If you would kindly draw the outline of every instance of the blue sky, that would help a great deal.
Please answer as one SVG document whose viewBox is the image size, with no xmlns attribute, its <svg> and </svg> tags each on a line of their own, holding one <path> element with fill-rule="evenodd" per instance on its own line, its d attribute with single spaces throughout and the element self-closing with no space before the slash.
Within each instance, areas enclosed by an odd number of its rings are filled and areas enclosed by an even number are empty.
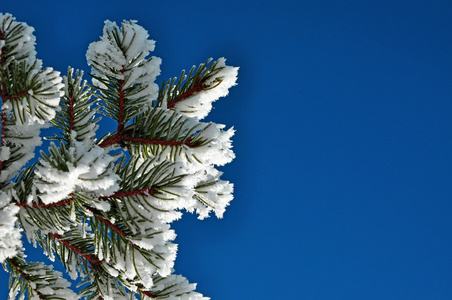
<svg viewBox="0 0 452 300">
<path fill-rule="evenodd" d="M 452 293 L 452 101 L 452 5 L 450 1 L 170 1 L 60 1 L 56 5 L 46 1 L 16 1 L 2 3 L 1 10 L 36 28 L 38 57 L 47 65 L 66 73 L 68 65 L 88 72 L 85 56 L 88 45 L 101 35 L 104 20 L 134 19 L 148 30 L 152 39 L 157 40 L 155 55 L 164 59 L 158 83 L 212 57 L 226 57 L 229 64 L 240 67 L 238 85 L 231 90 L 229 96 L 218 101 L 209 119 L 237 129 L 233 146 L 238 158 L 224 168 L 224 178 L 235 183 L 235 198 L 221 221 L 214 218 L 200 221 L 188 214 L 175 226 L 179 248 L 175 271 L 198 283 L 198 291 L 216 300 L 239 299 L 452 299 Z M 6 298 L 7 275 L 4 271 L 0 276 L 0 298 Z"/>
</svg>

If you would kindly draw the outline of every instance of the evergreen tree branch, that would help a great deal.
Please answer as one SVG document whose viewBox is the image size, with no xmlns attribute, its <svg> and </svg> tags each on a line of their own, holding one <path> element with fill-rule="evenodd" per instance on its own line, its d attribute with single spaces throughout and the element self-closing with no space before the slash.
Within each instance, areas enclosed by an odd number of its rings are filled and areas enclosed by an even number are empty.
<svg viewBox="0 0 452 300">
<path fill-rule="evenodd" d="M 49 235 L 69 249 L 73 251 L 81 257 L 88 261 L 93 267 L 99 267 L 101 260 L 96 257 L 92 254 L 86 253 L 82 250 L 78 248 L 73 244 L 63 238 L 61 235 L 53 233 L 49 233 Z"/>
<path fill-rule="evenodd" d="M 39 298 L 40 299 L 44 299 L 43 295 L 35 288 L 32 287 L 32 282 L 27 274 L 22 270 L 20 264 L 19 266 L 18 258 L 10 258 L 12 259 L 7 259 L 7 263 L 12 267 L 12 274 L 16 273 L 20 276 L 15 276 L 13 277 L 19 278 L 23 278 L 25 288 L 20 289 L 17 285 L 12 287 L 12 291 L 13 290 L 17 289 L 22 290 L 23 294 L 27 289 L 30 291 L 29 293 L 31 297 L 35 292 Z"/>
<path fill-rule="evenodd" d="M 106 259 L 100 259 L 96 256 L 83 250 L 78 247 L 72 242 L 57 234 L 51 233 L 49 235 L 65 246 L 67 248 L 75 253 L 80 257 L 88 262 L 93 269 L 89 274 L 96 274 L 102 273 L 102 276 L 108 276 L 108 272 L 102 269 L 108 265 L 111 271 L 111 261 L 107 263 Z M 127 286 L 132 286 L 136 287 L 132 290 L 136 290 L 140 293 L 152 299 L 156 298 L 154 295 L 140 284 L 129 279 L 126 279 Z M 102 293 L 101 289 L 97 285 L 97 290 L 101 295 Z M 102 218 L 98 218 L 107 221 L 106 223 L 110 222 Z M 133 246 L 137 247 L 136 245 Z M 121 281 L 124 282 L 124 280 Z"/>
<path fill-rule="evenodd" d="M 9 299 L 11 299 L 16 296 L 20 290 L 20 294 L 19 298 L 26 294 L 29 299 L 35 299 L 37 298 L 45 300 L 65 300 L 78 298 L 76 294 L 71 290 L 69 288 L 70 284 L 63 278 L 61 273 L 53 270 L 52 266 L 47 266 L 42 263 L 26 262 L 22 256 L 22 254 L 6 260 L 11 273 Z"/>
<path fill-rule="evenodd" d="M 195 152 L 190 150 L 207 146 L 213 140 L 204 134 L 212 125 L 208 123 L 202 123 L 192 118 L 186 116 L 176 111 L 171 111 L 159 108 L 153 108 L 136 117 L 131 124 L 127 125 L 121 135 L 116 133 L 104 139 L 99 145 L 105 147 L 116 144 L 126 146 L 132 155 L 136 155 L 149 157 L 156 156 L 160 153 L 165 153 L 171 161 L 177 161 L 179 157 L 185 156 L 188 160 L 197 160 Z"/>
<path fill-rule="evenodd" d="M 171 109 L 172 107 L 173 109 L 176 103 L 185 99 L 207 88 L 207 84 L 201 82 L 203 81 L 198 77 L 197 76 L 194 80 L 193 85 L 184 92 L 180 94 L 167 103 L 167 108 Z"/>
<path fill-rule="evenodd" d="M 224 125 L 199 122 L 209 111 L 212 102 L 227 94 L 229 87 L 235 85 L 237 68 L 226 66 L 224 57 L 212 63 L 211 59 L 197 68 L 193 67 L 186 77 L 183 71 L 180 77 L 164 82 L 160 91 L 154 82 L 160 71 L 160 59 L 149 56 L 155 45 L 146 31 L 134 21 L 124 22 L 119 26 L 107 20 L 100 41 L 90 44 L 87 54 L 88 63 L 92 68 L 92 86 L 83 81 L 83 73 L 69 68 L 63 79 L 52 68 L 42 68 L 42 62 L 35 57 L 33 28 L 17 21 L 9 14 L 0 14 L 0 96 L 1 100 L 0 125 L 0 218 L 8 232 L 2 232 L 0 237 L 7 245 L 0 245 L 0 258 L 10 266 L 13 298 L 21 290 L 22 295 L 43 299 L 76 299 L 72 291 L 59 288 L 62 283 L 60 275 L 44 265 L 25 262 L 16 250 L 22 247 L 20 236 L 22 230 L 28 240 L 39 245 L 51 260 L 58 258 L 74 280 L 80 275 L 84 288 L 78 295 L 84 299 L 135 299 L 136 294 L 141 299 L 208 299 L 193 291 L 196 287 L 181 276 L 172 274 L 177 247 L 173 242 L 176 236 L 169 224 L 182 216 L 181 210 L 198 211 L 200 219 L 206 217 L 212 209 L 219 218 L 232 198 L 232 184 L 222 180 L 214 166 L 226 164 L 234 158 L 230 139 L 234 132 L 232 128 L 224 132 Z M 24 168 L 28 160 L 33 157 L 35 148 L 41 144 L 40 129 L 49 123 L 61 131 L 52 138 L 59 143 L 51 143 L 47 153 L 42 152 L 39 161 L 31 166 Z M 98 125 L 97 113 L 101 113 L 117 122 L 116 130 L 97 141 L 95 135 Z M 34 280 L 43 279 L 47 285 L 39 285 Z"/>
<path fill-rule="evenodd" d="M 70 199 L 66 199 L 58 202 L 47 204 L 40 202 L 42 203 L 34 203 L 31 205 L 30 205 L 27 203 L 21 203 L 13 201 L 17 206 L 21 207 L 32 208 L 32 207 L 37 208 L 37 207 L 41 208 L 45 208 L 62 206 L 66 206 L 70 204 L 72 200 Z"/>
<path fill-rule="evenodd" d="M 0 146 L 3 147 L 5 146 L 6 128 L 6 124 L 8 117 L 7 113 L 4 109 L 2 104 L 0 115 L 1 120 L 0 124 L 1 128 L 0 142 Z M 0 55 L 0 67 L 1 65 L 0 76 L 1 78 L 5 78 L 5 74 L 3 69 L 5 65 L 6 61 L 5 48 L 1 46 Z M 3 103 L 8 96 L 7 93 L 6 84 L 3 80 L 0 85 L 0 97 Z M 5 40 L 5 31 L 0 29 L 0 40 L 3 41 Z M 4 165 L 3 160 L 0 160 L 0 173 L 3 169 Z"/>
<path fill-rule="evenodd" d="M 92 144 L 97 128 L 97 122 L 100 120 L 95 115 L 98 109 L 96 108 L 92 109 L 91 106 L 94 104 L 95 100 L 92 96 L 92 92 L 83 78 L 83 72 L 69 68 L 68 69 L 68 73 L 63 79 L 65 84 L 64 93 L 64 97 L 61 98 L 60 104 L 61 110 L 57 112 L 55 118 L 51 121 L 55 127 L 61 129 L 60 136 L 53 137 L 53 139 L 62 140 L 68 147 L 73 145 L 72 140 L 81 141 L 85 143 Z"/>
<path fill-rule="evenodd" d="M 220 68 L 216 68 L 217 63 L 209 64 L 213 58 L 209 58 L 206 63 L 200 64 L 195 72 L 196 67 L 194 65 L 191 69 L 188 76 L 185 75 L 185 70 L 182 71 L 176 84 L 177 77 L 162 83 L 157 100 L 157 106 L 161 107 L 165 106 L 169 109 L 174 108 L 175 104 L 199 92 L 208 88 L 214 88 L 208 86 L 205 82 L 221 70 Z"/>
<path fill-rule="evenodd" d="M 159 67 L 161 60 L 154 57 L 146 58 L 154 48 L 154 42 L 147 39 L 148 35 L 146 31 L 139 27 L 133 22 L 123 22 L 120 29 L 115 23 L 107 22 L 105 28 L 104 34 L 99 42 L 92 43 L 89 47 L 87 55 L 88 64 L 92 66 L 93 85 L 99 92 L 96 96 L 102 101 L 101 106 L 105 115 L 117 121 L 118 125 L 118 133 L 122 132 L 123 127 L 141 110 L 152 105 L 152 101 L 157 96 L 158 87 L 153 81 L 160 72 Z"/>
<path fill-rule="evenodd" d="M 177 78 L 164 82 L 159 92 L 157 103 L 157 107 L 165 107 L 169 109 L 176 109 L 187 115 L 198 119 L 202 119 L 209 113 L 212 108 L 212 103 L 218 99 L 227 95 L 230 87 L 236 84 L 238 68 L 226 66 L 224 58 L 221 58 L 209 65 L 212 59 L 207 60 L 206 64 L 201 64 L 195 72 L 195 66 L 193 66 L 187 77 L 184 70 L 176 83 Z"/>
</svg>

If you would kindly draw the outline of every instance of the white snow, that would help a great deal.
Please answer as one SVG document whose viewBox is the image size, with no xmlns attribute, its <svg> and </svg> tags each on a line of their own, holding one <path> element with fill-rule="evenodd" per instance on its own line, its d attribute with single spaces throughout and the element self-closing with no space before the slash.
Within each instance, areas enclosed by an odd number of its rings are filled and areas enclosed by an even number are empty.
<svg viewBox="0 0 452 300">
<path fill-rule="evenodd" d="M 213 123 L 211 121 L 200 134 L 201 137 L 211 139 L 211 142 L 204 146 L 200 147 L 190 148 L 194 155 L 205 165 L 213 164 L 214 165 L 221 166 L 226 164 L 232 161 L 235 157 L 235 155 L 231 148 L 232 148 L 232 143 L 231 139 L 235 132 L 233 127 L 225 131 L 224 132 L 225 125 Z"/>
<path fill-rule="evenodd" d="M 5 259 L 15 256 L 18 250 L 22 248 L 21 235 L 21 231 L 15 224 L 17 220 L 16 214 L 19 212 L 19 207 L 13 204 L 10 204 L 11 196 L 4 192 L 5 191 L 0 191 L 0 256 L 0 263 L 3 263 Z"/>
<path fill-rule="evenodd" d="M 207 218 L 212 210 L 218 218 L 222 218 L 227 206 L 233 198 L 233 184 L 227 181 L 221 180 L 220 177 L 223 173 L 219 171 L 212 166 L 208 166 L 203 170 L 198 172 L 192 177 L 196 177 L 199 180 L 194 193 L 196 198 L 199 200 L 194 207 L 199 215 L 198 218 L 201 219 Z"/>
<path fill-rule="evenodd" d="M 14 177 L 17 173 L 17 171 L 24 167 L 27 162 L 34 157 L 35 153 L 35 148 L 42 144 L 42 140 L 40 136 L 40 130 L 43 126 L 37 122 L 32 125 L 22 125 L 18 124 L 14 125 L 7 125 L 8 134 L 4 141 L 11 146 L 10 152 L 14 151 L 16 155 L 22 155 L 21 158 L 14 161 L 10 164 L 8 168 L 2 170 L 0 174 L 0 181 L 5 181 L 9 180 Z"/>
<path fill-rule="evenodd" d="M 2 146 L 4 147 L 0 147 L 0 161 L 5 161 L 9 159 L 10 155 L 10 148 L 6 146 Z"/>
<path fill-rule="evenodd" d="M 34 184 L 39 190 L 39 196 L 42 202 L 46 204 L 54 203 L 63 200 L 72 192 L 81 190 L 93 193 L 93 195 L 98 197 L 112 194 L 119 188 L 118 183 L 119 178 L 109 166 L 115 158 L 107 154 L 106 151 L 98 146 L 72 140 L 72 146 L 69 150 L 66 165 L 68 171 L 64 171 L 54 168 L 48 161 L 41 159 L 40 163 L 37 167 L 35 172 L 38 178 Z M 52 143 L 50 149 L 54 151 L 58 151 L 57 146 Z"/>
</svg>

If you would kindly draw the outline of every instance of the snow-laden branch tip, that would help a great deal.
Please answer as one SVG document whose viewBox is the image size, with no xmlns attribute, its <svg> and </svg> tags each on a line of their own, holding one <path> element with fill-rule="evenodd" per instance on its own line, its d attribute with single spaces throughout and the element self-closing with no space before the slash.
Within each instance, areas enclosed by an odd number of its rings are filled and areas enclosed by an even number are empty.
<svg viewBox="0 0 452 300">
<path fill-rule="evenodd" d="M 124 105 L 146 105 L 151 106 L 153 100 L 158 96 L 158 85 L 154 82 L 156 78 L 160 73 L 160 69 L 161 59 L 157 57 L 148 58 L 149 54 L 155 49 L 155 41 L 148 39 L 149 35 L 147 31 L 142 27 L 136 24 L 136 21 L 123 22 L 120 29 L 115 22 L 106 21 L 102 35 L 99 41 L 91 43 L 86 54 L 87 62 L 92 68 L 93 80 L 93 84 L 101 89 L 110 89 L 106 83 L 110 78 L 120 81 L 120 89 L 124 93 L 127 89 L 129 91 L 126 95 L 129 101 Z"/>
<path fill-rule="evenodd" d="M 4 60 L 4 66 L 5 66 L 14 61 L 20 61 L 24 60 L 28 63 L 32 63 L 36 57 L 35 45 L 36 43 L 36 38 L 33 33 L 35 29 L 23 22 L 17 22 L 15 18 L 11 14 L 7 13 L 6 14 L 0 13 L 0 48 L 2 48 Z M 8 45 L 8 49 L 3 48 L 6 44 Z"/>
<path fill-rule="evenodd" d="M 215 62 L 216 66 L 214 67 L 221 69 L 203 83 L 203 88 L 199 91 L 180 101 L 175 102 L 174 107 L 178 110 L 191 117 L 202 119 L 208 115 L 212 108 L 212 103 L 222 97 L 227 96 L 231 87 L 237 84 L 238 67 L 226 66 L 226 58 L 220 58 Z"/>
</svg>

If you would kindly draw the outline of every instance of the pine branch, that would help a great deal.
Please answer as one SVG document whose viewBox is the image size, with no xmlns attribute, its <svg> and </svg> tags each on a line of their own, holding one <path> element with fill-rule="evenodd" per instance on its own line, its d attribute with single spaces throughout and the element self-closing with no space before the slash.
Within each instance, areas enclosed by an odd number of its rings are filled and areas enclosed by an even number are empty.
<svg viewBox="0 0 452 300">
<path fill-rule="evenodd" d="M 91 192 L 97 195 L 102 195 L 106 193 L 112 193 L 117 190 L 118 186 L 117 182 L 119 178 L 114 172 L 113 167 L 114 162 L 117 158 L 117 156 L 110 155 L 100 147 L 94 145 L 94 141 L 90 142 L 81 142 L 71 139 L 69 148 L 61 142 L 59 147 L 52 143 L 49 149 L 49 155 L 41 153 L 42 158 L 36 168 L 35 172 L 36 176 L 35 185 L 39 191 L 38 195 L 42 201 L 46 204 L 63 200 L 71 193 L 83 190 L 86 192 Z"/>
<path fill-rule="evenodd" d="M 222 218 L 227 206 L 233 198 L 232 194 L 233 190 L 233 186 L 230 182 L 219 179 L 223 173 L 211 166 L 205 169 L 204 172 L 198 172 L 199 180 L 194 189 L 194 197 L 199 201 L 195 207 L 196 210 L 199 215 L 198 219 L 203 219 L 208 216 L 212 210 L 218 218 Z"/>
<path fill-rule="evenodd" d="M 39 298 L 39 299 L 43 299 L 43 295 L 35 288 L 32 287 L 32 282 L 27 274 L 20 268 L 19 263 L 17 258 L 12 258 L 14 259 L 7 259 L 8 264 L 12 267 L 14 273 L 19 274 L 14 277 L 22 278 L 25 283 L 22 285 L 26 287 L 21 289 L 17 286 L 19 285 L 14 286 L 14 284 L 11 289 L 12 290 L 21 290 L 24 292 L 27 290 L 31 291 L 29 292 L 30 296 L 34 296 L 32 295 L 36 293 Z"/>
<path fill-rule="evenodd" d="M 33 194 L 35 176 L 34 169 L 34 164 L 19 174 L 14 185 L 12 187 L 14 191 L 13 196 L 12 203 L 21 208 L 17 216 L 22 229 L 23 229 L 29 241 L 35 242 L 38 237 L 36 234 L 37 229 L 43 233 L 53 231 L 63 232 L 69 229 L 74 222 L 73 215 L 75 208 L 71 197 L 58 202 L 48 204 L 44 203 L 38 198 L 33 199 L 29 196 Z"/>
<path fill-rule="evenodd" d="M 171 271 L 166 269 L 172 265 L 175 254 L 168 250 L 170 244 L 163 239 L 156 239 L 156 236 L 161 234 L 161 232 L 155 231 L 149 233 L 143 236 L 140 234 L 138 238 L 124 226 L 120 226 L 114 224 L 109 220 L 95 213 L 91 221 L 92 226 L 96 233 L 94 237 L 95 251 L 102 260 L 105 261 L 118 272 L 120 277 L 127 280 L 131 280 L 148 288 L 152 288 L 148 276 L 156 272 L 166 275 Z M 153 246 L 145 249 L 139 245 L 144 245 L 140 240 L 147 240 L 148 244 L 154 240 Z"/>
<path fill-rule="evenodd" d="M 223 131 L 224 125 L 220 125 L 212 123 L 205 123 L 189 117 L 177 111 L 170 111 L 158 108 L 154 108 L 145 114 L 138 116 L 133 123 L 127 126 L 123 132 L 129 134 L 131 138 L 122 140 L 131 154 L 143 157 L 157 157 L 174 161 L 179 161 L 185 164 L 195 164 L 197 163 L 207 165 L 211 164 L 222 165 L 231 161 L 234 156 L 231 149 L 230 138 L 233 134 L 234 130 Z"/>
<path fill-rule="evenodd" d="M 153 108 L 136 117 L 131 124 L 126 126 L 122 134 L 114 134 L 101 141 L 100 146 L 105 147 L 116 144 L 126 146 L 133 155 L 148 156 L 157 156 L 158 153 L 169 153 L 169 159 L 176 161 L 178 157 L 182 156 L 191 157 L 196 160 L 192 155 L 191 149 L 205 146 L 212 140 L 203 136 L 203 132 L 208 129 L 211 125 L 207 123 L 201 123 L 196 120 L 183 115 L 176 111 L 169 111 L 165 109 L 157 108 Z"/>
<path fill-rule="evenodd" d="M 37 237 L 37 242 L 44 252 L 52 261 L 56 258 L 60 260 L 72 279 L 76 279 L 79 275 L 83 278 L 87 276 L 96 270 L 101 270 L 100 259 L 95 255 L 94 250 L 93 236 L 88 231 L 90 226 L 86 224 L 80 224 L 61 234 L 52 232 L 47 234 L 36 233 Z"/>
<path fill-rule="evenodd" d="M 93 143 L 93 139 L 98 126 L 97 123 L 100 119 L 95 117 L 97 110 L 96 108 L 92 109 L 91 106 L 94 104 L 95 100 L 92 96 L 92 92 L 83 78 L 83 72 L 69 68 L 68 73 L 63 79 L 65 84 L 64 95 L 61 99 L 60 104 L 61 109 L 56 114 L 55 118 L 51 121 L 55 127 L 61 130 L 60 135 L 53 138 L 64 142 L 68 147 L 73 144 L 72 139 L 86 143 Z"/>
<path fill-rule="evenodd" d="M 153 280 L 158 289 L 153 291 L 155 299 L 166 299 L 171 297 L 175 297 L 177 299 L 207 300 L 211 298 L 203 297 L 200 293 L 194 292 L 197 284 L 190 284 L 186 278 L 180 275 L 171 275 L 166 277 L 162 277 L 157 274 L 153 275 Z"/>
<path fill-rule="evenodd" d="M 26 91 L 13 95 L 4 95 L 4 97 L 2 97 L 3 101 L 5 101 L 13 99 L 21 98 L 25 96 L 29 93 L 29 90 L 26 90 Z"/>
<path fill-rule="evenodd" d="M 16 295 L 20 290 L 20 294 L 19 298 L 26 294 L 29 299 L 35 299 L 36 295 L 39 299 L 48 300 L 76 299 L 77 295 L 73 291 L 68 288 L 70 285 L 66 280 L 61 277 L 62 273 L 53 270 L 51 266 L 46 266 L 42 263 L 34 263 L 26 262 L 21 254 L 13 258 L 7 259 L 7 262 L 11 272 L 10 283 L 10 291 L 9 293 L 10 299 Z"/>
<path fill-rule="evenodd" d="M 1 110 L 1 143 L 0 183 L 12 179 L 16 174 L 34 155 L 34 148 L 40 144 L 39 131 L 46 121 L 52 119 L 58 106 L 60 91 L 62 86 L 59 72 L 55 72 L 50 68 L 42 69 L 42 62 L 35 57 L 33 28 L 23 23 L 16 22 L 12 16 L 2 14 L 0 26 L 0 95 L 2 99 Z"/>
<path fill-rule="evenodd" d="M 102 196 L 98 198 L 100 199 L 104 199 L 117 198 L 134 196 L 139 195 L 152 195 L 156 192 L 155 191 L 153 188 L 149 188 L 148 187 L 140 189 L 131 191 L 123 191 L 117 192 L 111 195 L 107 196 Z"/>
<path fill-rule="evenodd" d="M 229 88 L 236 84 L 238 68 L 226 66 L 224 58 L 221 58 L 209 65 L 212 60 L 211 57 L 205 64 L 201 64 L 195 72 L 195 65 L 191 69 L 187 77 L 184 70 L 176 84 L 176 77 L 163 83 L 158 95 L 157 102 L 157 107 L 165 107 L 169 109 L 175 109 L 187 115 L 198 119 L 202 119 L 209 113 L 212 108 L 212 103 L 218 99 L 227 95 Z"/>
<path fill-rule="evenodd" d="M 99 90 L 97 97 L 102 101 L 101 106 L 105 115 L 117 121 L 117 130 L 120 134 L 125 125 L 141 110 L 152 106 L 152 100 L 157 96 L 158 87 L 153 81 L 160 72 L 159 67 L 161 60 L 154 57 L 146 58 L 154 48 L 154 42 L 147 39 L 148 33 L 133 22 L 125 22 L 121 24 L 121 30 L 115 23 L 107 22 L 105 28 L 105 33 L 99 42 L 91 44 L 87 53 L 88 63 L 94 69 L 91 75 L 95 79 L 93 87 Z"/>
<path fill-rule="evenodd" d="M 185 176 L 179 169 L 177 164 L 166 161 L 164 162 L 159 162 L 155 159 L 146 161 L 142 163 L 139 159 L 132 158 L 127 162 L 118 163 L 118 174 L 121 179 L 121 187 L 117 192 L 111 195 L 100 197 L 102 199 L 109 200 L 112 206 L 106 214 L 116 220 L 116 224 L 121 223 L 134 233 L 139 232 L 145 232 L 149 221 L 155 226 L 157 221 L 153 217 L 157 217 L 161 220 L 172 220 L 179 217 L 181 213 L 174 211 L 183 208 L 191 202 L 187 200 L 189 194 L 188 190 L 184 188 L 182 182 Z M 162 228 L 161 224 L 156 227 Z M 118 220 L 118 215 L 121 216 Z"/>
<path fill-rule="evenodd" d="M 95 282 L 99 283 L 96 288 L 98 294 L 102 294 L 102 289 L 99 285 L 100 282 L 99 277 L 103 277 L 110 278 L 107 271 L 112 270 L 111 263 L 112 263 L 111 259 L 108 263 L 105 259 L 100 259 L 96 256 L 91 253 L 91 251 L 84 250 L 77 246 L 77 244 L 81 244 L 74 239 L 65 238 L 57 234 L 50 233 L 49 235 L 60 243 L 65 247 L 76 254 L 81 258 L 87 262 L 88 262 L 90 267 L 93 268 L 88 274 L 97 274 L 97 278 Z M 138 292 L 151 298 L 152 299 L 156 297 L 149 291 L 143 287 L 140 283 L 134 282 L 135 280 L 126 279 L 121 282 L 127 282 L 126 286 L 132 287 L 133 285 L 133 290 L 138 290 Z M 107 270 L 103 269 L 107 267 Z"/>
<path fill-rule="evenodd" d="M 177 93 L 176 92 L 177 96 L 170 101 L 168 103 L 166 107 L 170 109 L 174 107 L 176 103 L 185 99 L 207 88 L 207 85 L 201 81 L 203 80 L 198 77 L 195 78 L 192 78 L 193 83 L 191 87 L 186 89 L 186 91 L 182 93 L 181 92 Z"/>
<path fill-rule="evenodd" d="M 6 129 L 6 123 L 8 119 L 8 115 L 6 111 L 2 108 L 0 114 L 1 121 L 0 122 L 1 129 L 0 140 L 0 146 L 3 148 L 5 145 Z M 0 54 L 0 64 L 1 68 L 0 73 L 0 78 L 4 78 L 6 75 L 3 69 L 5 67 L 6 59 L 5 47 L 1 47 Z M 7 92 L 6 83 L 2 81 L 0 85 L 0 97 L 2 100 L 2 102 L 8 97 Z M 5 31 L 1 29 L 0 30 L 0 41 L 4 41 L 5 39 Z M 0 172 L 4 169 L 4 164 L 3 160 L 0 160 Z"/>
<path fill-rule="evenodd" d="M 65 199 L 67 200 L 62 200 L 58 202 L 54 203 L 47 204 L 43 203 L 34 203 L 30 206 L 29 204 L 25 203 L 16 203 L 17 206 L 21 207 L 25 207 L 29 208 L 31 207 L 38 208 L 36 207 L 45 208 L 52 207 L 65 206 L 69 205 L 71 203 L 71 199 Z"/>
<path fill-rule="evenodd" d="M 42 68 L 42 62 L 35 57 L 33 28 L 17 21 L 9 14 L 0 14 L 0 95 L 1 101 L 0 124 L 0 218 L 7 229 L 0 237 L 7 245 L 0 248 L 0 259 L 10 266 L 12 298 L 18 293 L 40 299 L 73 299 L 77 297 L 71 290 L 59 289 L 63 283 L 60 274 L 41 264 L 27 263 L 21 257 L 21 231 L 52 260 L 59 259 L 74 281 L 80 274 L 83 288 L 79 296 L 85 299 L 134 299 L 138 295 L 140 299 L 206 299 L 182 276 L 172 274 L 177 247 L 173 242 L 176 235 L 169 224 L 182 216 L 182 210 L 199 212 L 199 218 L 205 218 L 212 210 L 220 218 L 232 198 L 232 184 L 219 178 L 221 174 L 213 166 L 226 164 L 234 158 L 230 139 L 235 130 L 224 130 L 224 125 L 199 122 L 210 110 L 212 102 L 225 95 L 236 82 L 237 68 L 226 66 L 224 58 L 192 68 L 187 77 L 183 71 L 179 80 L 175 78 L 164 83 L 159 94 L 155 79 L 160 72 L 160 59 L 149 55 L 155 44 L 149 37 L 147 31 L 132 21 L 118 25 L 107 20 L 100 41 L 90 44 L 87 54 L 88 63 L 92 68 L 92 86 L 83 81 L 83 73 L 70 68 L 63 79 L 52 68 Z M 34 155 L 35 148 L 41 144 L 40 129 L 48 124 L 59 129 L 46 153 L 42 151 L 37 163 L 24 167 Z M 116 130 L 97 141 L 95 136 L 99 112 L 116 121 Z"/>
<path fill-rule="evenodd" d="M 36 39 L 33 33 L 34 29 L 26 24 L 21 22 L 17 22 L 14 17 L 9 14 L 4 14 L 2 18 L 0 26 L 0 40 L 3 41 L 5 46 L 1 48 L 1 58 L 0 63 L 2 68 L 7 67 L 13 60 L 17 61 L 26 60 L 34 60 L 36 53 L 34 46 Z"/>
<path fill-rule="evenodd" d="M 22 61 L 18 62 L 14 61 L 8 69 L 8 78 L 2 78 L 3 82 L 8 82 L 6 89 L 7 97 L 3 100 L 3 105 L 7 104 L 12 109 L 15 119 L 22 124 L 27 124 L 31 122 L 35 122 L 42 123 L 52 119 L 58 106 L 63 86 L 59 72 L 55 72 L 52 68 L 48 68 L 42 69 L 42 63 L 39 59 L 32 62 Z"/>
<path fill-rule="evenodd" d="M 82 250 L 78 248 L 77 247 L 66 240 L 60 235 L 53 233 L 49 233 L 49 235 L 69 249 L 73 251 L 81 257 L 87 261 L 94 267 L 99 267 L 101 260 L 96 257 L 92 254 L 86 253 Z"/>
<path fill-rule="evenodd" d="M 167 109 L 174 108 L 175 104 L 199 92 L 208 88 L 214 88 L 208 86 L 206 83 L 209 79 L 221 70 L 221 68 L 216 68 L 217 62 L 215 62 L 209 65 L 213 58 L 209 58 L 206 63 L 200 64 L 198 68 L 194 66 L 191 69 L 188 76 L 185 75 L 185 70 L 182 71 L 178 81 L 175 84 L 177 77 L 162 83 L 157 100 L 157 106 L 162 107 L 166 104 Z"/>
</svg>

